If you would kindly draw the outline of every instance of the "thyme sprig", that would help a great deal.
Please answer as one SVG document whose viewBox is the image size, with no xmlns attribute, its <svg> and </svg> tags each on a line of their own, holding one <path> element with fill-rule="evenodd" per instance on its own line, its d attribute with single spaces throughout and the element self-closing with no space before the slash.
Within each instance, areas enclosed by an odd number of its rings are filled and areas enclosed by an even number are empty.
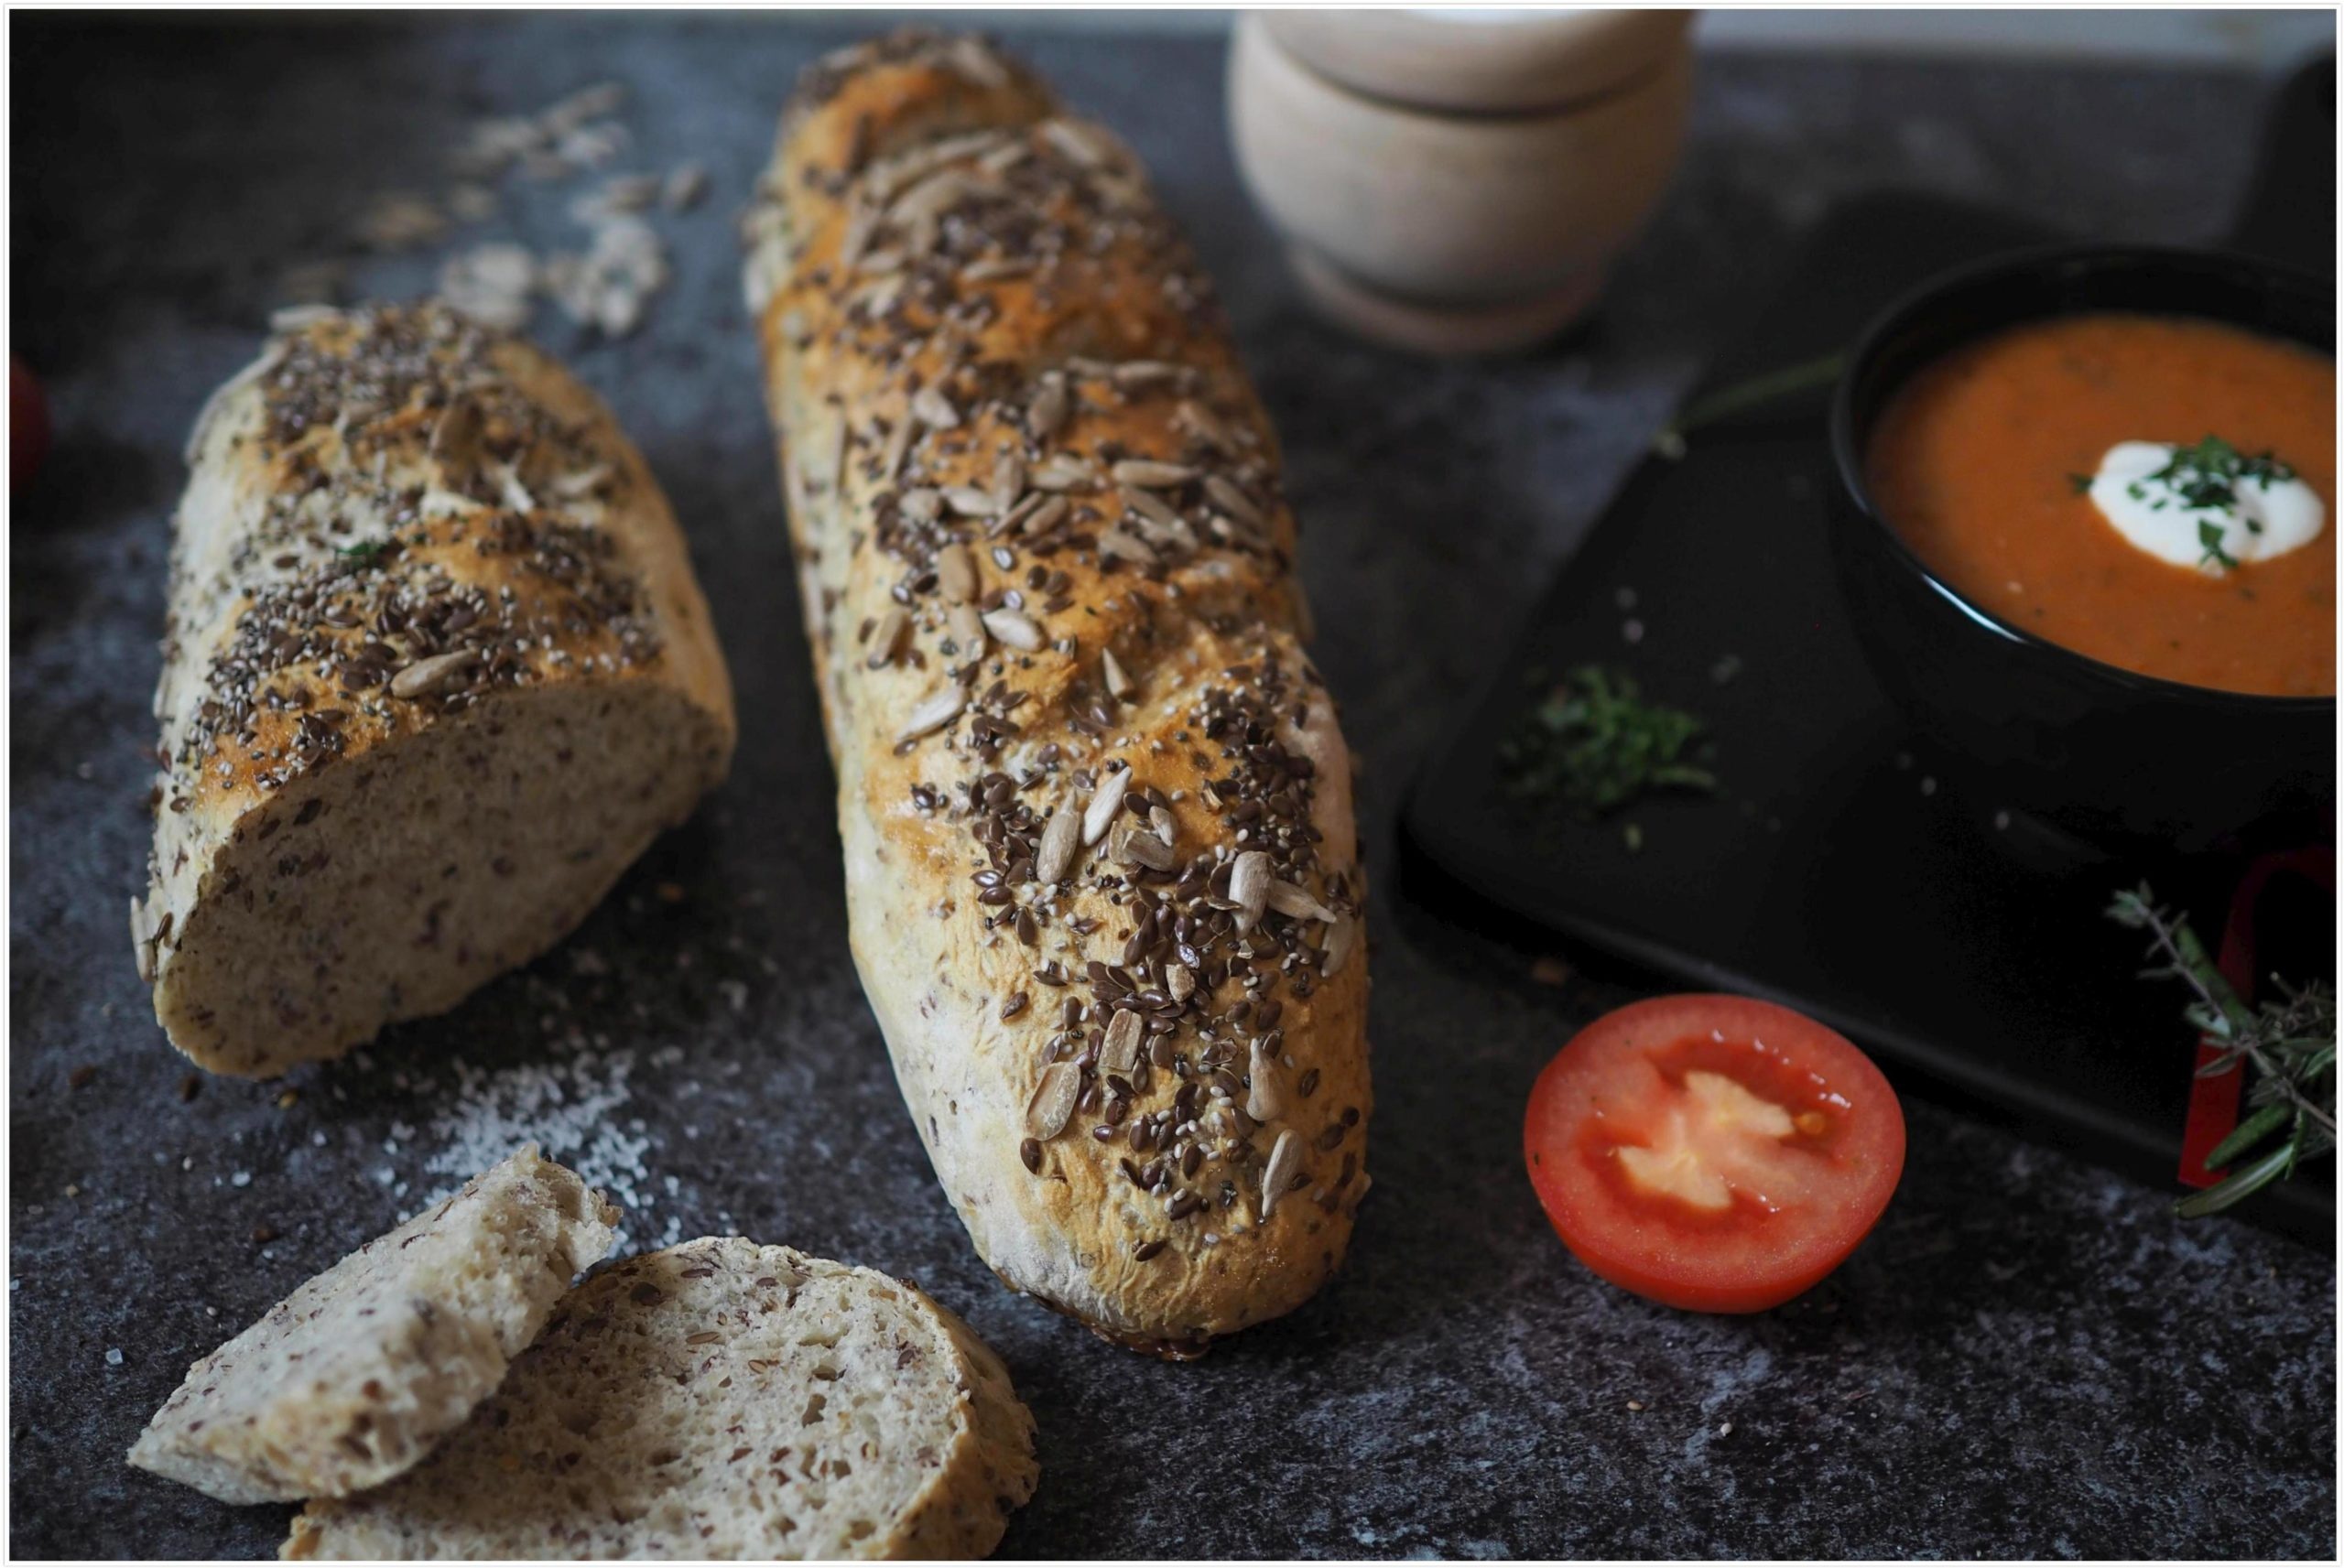
<svg viewBox="0 0 2344 1568">
<path fill-rule="evenodd" d="M 1696 755 L 1705 724 L 1697 715 L 1644 701 L 1635 682 L 1624 674 L 1591 665 L 1574 667 L 1531 708 L 1499 748 L 1500 765 L 1511 795 L 1551 802 L 1581 819 L 1597 818 L 1651 791 L 1674 788 L 1713 793 L 1718 781 Z"/>
<path fill-rule="evenodd" d="M 2186 920 L 2157 906 L 2147 885 L 2118 894 L 2107 914 L 2119 924 L 2151 934 L 2149 979 L 2179 979 L 2194 995 L 2184 1012 L 2188 1023 L 2219 1047 L 2198 1075 L 2209 1077 L 2250 1065 L 2254 1072 L 2244 1097 L 2251 1110 L 2205 1160 L 2206 1168 L 2229 1172 L 2219 1184 L 2180 1200 L 2176 1210 L 2187 1218 L 2217 1213 L 2293 1173 L 2301 1162 L 2332 1150 L 2336 1141 L 2336 1002 L 2333 988 L 2317 982 L 2295 988 L 2273 979 L 2279 997 L 2251 1010 L 2229 985 Z"/>
</svg>

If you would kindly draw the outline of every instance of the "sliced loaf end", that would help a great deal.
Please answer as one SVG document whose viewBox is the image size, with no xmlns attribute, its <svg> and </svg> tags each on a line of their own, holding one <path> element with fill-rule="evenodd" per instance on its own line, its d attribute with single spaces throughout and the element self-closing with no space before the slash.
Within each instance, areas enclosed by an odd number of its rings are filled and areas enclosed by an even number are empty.
<svg viewBox="0 0 2344 1568">
<path fill-rule="evenodd" d="M 536 1337 L 577 1273 L 608 1253 L 619 1212 L 565 1167 L 541 1158 L 532 1144 L 303 1285 L 238 1336 L 198 1361 L 128 1454 L 130 1463 L 235 1504 L 338 1496 L 382 1483 L 415 1464 L 499 1384 L 513 1358 Z"/>
<path fill-rule="evenodd" d="M 362 1496 L 313 1503 L 296 1521 L 285 1557 L 971 1557 L 991 1551 L 1036 1481 L 1032 1422 L 1000 1361 L 958 1319 L 912 1287 L 874 1272 L 736 1238 L 707 1238 L 617 1264 L 579 1288 L 495 1394 L 425 1463 L 389 1485 Z"/>
</svg>

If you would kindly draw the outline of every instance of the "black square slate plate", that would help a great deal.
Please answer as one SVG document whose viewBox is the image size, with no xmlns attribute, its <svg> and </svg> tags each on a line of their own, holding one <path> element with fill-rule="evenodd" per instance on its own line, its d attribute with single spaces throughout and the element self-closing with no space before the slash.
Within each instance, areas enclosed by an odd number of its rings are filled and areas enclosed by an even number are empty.
<svg viewBox="0 0 2344 1568">
<path fill-rule="evenodd" d="M 2113 891 L 2148 877 L 2212 939 L 2240 868 L 2213 860 L 2144 868 L 2089 857 L 1964 784 L 1957 765 L 1913 735 L 1875 684 L 1840 608 L 1827 545 L 1821 401 L 1817 395 L 1694 432 L 1683 459 L 1644 461 L 1545 598 L 1510 658 L 1420 774 L 1403 813 L 1403 896 L 1476 924 L 1531 929 L 1679 985 L 1767 996 L 1819 1017 L 1869 1047 L 1897 1081 L 2160 1184 L 2174 1180 L 2193 1063 L 2178 987 L 2139 980 L 2140 939 L 2102 917 Z M 1585 662 L 1625 669 L 1653 699 L 1701 713 L 1714 741 L 1719 795 L 1655 798 L 1592 826 L 1532 816 L 1503 788 L 1496 749 L 1548 675 Z M 1882 194 L 1847 204 L 1820 222 L 1747 341 L 1711 371 L 1709 388 L 1839 351 L 1894 295 L 1948 265 L 2054 237 L 2003 215 L 1926 197 Z M 2273 932 L 2286 932 L 2293 974 L 2333 973 L 2333 901 L 2305 887 L 2273 893 L 2263 920 L 2265 967 L 2278 963 Z M 2242 1206 L 2244 1216 L 2332 1250 L 2336 1233 L 2332 1164 L 2325 1161 Z"/>
</svg>

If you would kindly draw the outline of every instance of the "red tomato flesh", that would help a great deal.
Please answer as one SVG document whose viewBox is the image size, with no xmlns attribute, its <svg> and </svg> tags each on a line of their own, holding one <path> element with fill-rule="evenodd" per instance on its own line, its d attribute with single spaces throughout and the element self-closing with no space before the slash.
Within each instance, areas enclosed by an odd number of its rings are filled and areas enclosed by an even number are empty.
<svg viewBox="0 0 2344 1568">
<path fill-rule="evenodd" d="M 1843 1036 L 1788 1009 L 1749 999 L 1687 994 L 1641 1001 L 1611 1012 L 1574 1036 L 1541 1073 L 1530 1098 L 1524 1136 L 1530 1176 L 1543 1206 L 1567 1247 L 1595 1273 L 1630 1292 L 1682 1309 L 1731 1313 L 1763 1312 L 1804 1292 L 1837 1267 L 1873 1227 L 1897 1186 L 1906 1142 L 1900 1104 L 1876 1066 Z"/>
</svg>

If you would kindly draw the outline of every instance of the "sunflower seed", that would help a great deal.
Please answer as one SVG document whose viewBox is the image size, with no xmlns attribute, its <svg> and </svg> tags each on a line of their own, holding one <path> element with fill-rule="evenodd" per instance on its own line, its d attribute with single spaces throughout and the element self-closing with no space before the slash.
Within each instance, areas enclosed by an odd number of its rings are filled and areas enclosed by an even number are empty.
<svg viewBox="0 0 2344 1568">
<path fill-rule="evenodd" d="M 1297 919 L 1311 919 L 1332 923 L 1337 917 L 1335 912 L 1322 904 L 1299 884 L 1274 879 L 1267 888 L 1266 908 Z"/>
<path fill-rule="evenodd" d="M 888 221 L 907 228 L 933 224 L 940 214 L 978 189 L 977 184 L 960 169 L 946 168 L 925 178 L 905 190 L 890 203 L 886 214 Z"/>
<path fill-rule="evenodd" d="M 440 294 L 453 308 L 486 325 L 510 330 L 526 326 L 532 312 L 532 293 L 537 283 L 537 259 L 524 247 L 508 243 L 483 244 L 449 258 L 440 270 Z"/>
<path fill-rule="evenodd" d="M 1082 841 L 1086 845 L 1095 845 L 1103 838 L 1118 814 L 1133 778 L 1132 771 L 1127 768 L 1105 775 L 1099 784 L 1085 809 L 1083 819 Z"/>
<path fill-rule="evenodd" d="M 1054 118 L 1043 123 L 1040 128 L 1042 135 L 1065 158 L 1085 168 L 1095 168 L 1106 161 L 1106 151 L 1093 134 L 1084 127 L 1064 119 Z"/>
<path fill-rule="evenodd" d="M 1127 824 L 1119 824 L 1112 852 L 1114 859 L 1128 863 L 1142 865 L 1156 871 L 1167 871 L 1174 870 L 1177 864 L 1177 858 L 1171 847 L 1155 834 L 1133 827 Z"/>
<path fill-rule="evenodd" d="M 1069 410 L 1065 376 L 1057 371 L 1044 373 L 1027 408 L 1026 423 L 1029 433 L 1037 440 L 1047 441 L 1063 425 Z"/>
<path fill-rule="evenodd" d="M 515 468 L 509 464 L 490 464 L 490 470 L 498 480 L 503 503 L 508 510 L 524 513 L 536 511 L 536 501 L 520 479 Z"/>
<path fill-rule="evenodd" d="M 1284 1095 L 1277 1080 L 1277 1065 L 1264 1039 L 1257 1039 L 1251 1043 L 1248 1072 L 1250 1087 L 1245 1108 L 1246 1114 L 1257 1121 L 1269 1122 L 1278 1119 L 1285 1108 Z"/>
<path fill-rule="evenodd" d="M 982 517 L 993 515 L 997 510 L 993 495 L 989 492 L 971 486 L 955 486 L 941 492 L 941 498 L 945 505 L 958 516 Z"/>
<path fill-rule="evenodd" d="M 627 89 L 624 83 L 613 81 L 591 84 L 553 103 L 538 116 L 545 134 L 556 136 L 563 135 L 590 121 L 612 115 L 626 103 Z"/>
<path fill-rule="evenodd" d="M 396 697 L 410 700 L 444 692 L 456 685 L 461 675 L 479 657 L 477 650 L 463 649 L 425 658 L 407 665 L 393 677 L 389 686 L 390 694 Z"/>
<path fill-rule="evenodd" d="M 1114 367 L 1111 377 L 1118 387 L 1126 390 L 1139 390 L 1174 381 L 1180 375 L 1182 367 L 1167 362 L 1140 360 L 1123 362 Z"/>
<path fill-rule="evenodd" d="M 668 173 L 661 185 L 661 201 L 669 211 L 688 211 L 698 204 L 707 189 L 708 178 L 703 168 L 695 162 L 678 166 Z"/>
<path fill-rule="evenodd" d="M 1325 942 L 1321 968 L 1322 975 L 1331 979 L 1344 968 L 1357 942 L 1359 925 L 1357 917 L 1340 914 L 1329 926 Z"/>
<path fill-rule="evenodd" d="M 1105 1033 L 1099 1063 L 1101 1072 L 1129 1074 L 1136 1067 L 1143 1034 L 1144 1021 L 1139 1011 L 1123 1010 L 1116 1011 Z"/>
<path fill-rule="evenodd" d="M 1197 477 L 1197 470 L 1188 465 L 1143 459 L 1126 459 L 1114 463 L 1110 470 L 1111 477 L 1119 484 L 1145 488 L 1167 488 L 1183 484 Z"/>
<path fill-rule="evenodd" d="M 1126 505 L 1144 519 L 1167 533 L 1193 541 L 1193 533 L 1186 519 L 1161 497 L 1148 491 L 1135 489 L 1124 492 L 1123 497 Z"/>
<path fill-rule="evenodd" d="M 1241 934 L 1250 932 L 1259 922 L 1267 905 L 1271 884 L 1275 880 L 1267 853 L 1260 850 L 1248 850 L 1238 855 L 1232 864 L 1229 890 L 1229 900 L 1236 905 L 1235 926 Z"/>
<path fill-rule="evenodd" d="M 1135 688 L 1128 675 L 1111 649 L 1101 651 L 1101 673 L 1102 682 L 1110 695 L 1118 701 L 1128 701 Z"/>
<path fill-rule="evenodd" d="M 996 461 L 992 486 L 993 511 L 1004 514 L 1014 507 L 1026 489 L 1025 477 L 1026 466 L 1015 451 L 1004 451 Z"/>
<path fill-rule="evenodd" d="M 868 668 L 876 669 L 892 663 L 898 654 L 910 629 L 911 622 L 908 610 L 903 605 L 891 605 L 879 621 L 872 635 L 865 662 Z"/>
<path fill-rule="evenodd" d="M 979 87 L 995 90 L 1007 86 L 1011 79 L 1007 70 L 979 38 L 964 35 L 953 38 L 946 50 L 946 59 L 954 70 Z"/>
<path fill-rule="evenodd" d="M 1184 964 L 1175 963 L 1167 966 L 1166 972 L 1166 989 L 1174 1002 L 1184 1005 L 1195 994 L 1197 984 L 1195 973 Z"/>
<path fill-rule="evenodd" d="M 1270 1217 L 1278 1200 L 1289 1187 L 1299 1170 L 1303 1150 L 1303 1141 L 1295 1130 L 1288 1129 L 1281 1131 L 1274 1146 L 1263 1175 L 1259 1215 L 1264 1222 Z"/>
<path fill-rule="evenodd" d="M 1091 465 L 1081 460 L 1062 454 L 1053 454 L 1034 466 L 1027 475 L 1027 482 L 1035 488 L 1054 492 L 1069 492 L 1087 488 L 1095 482 L 1096 473 Z"/>
<path fill-rule="evenodd" d="M 1203 482 L 1204 492 L 1213 503 L 1239 521 L 1258 531 L 1265 525 L 1265 516 L 1248 494 L 1225 475 L 1217 472 L 1207 475 Z"/>
<path fill-rule="evenodd" d="M 1025 1126 L 1028 1135 L 1039 1141 L 1047 1141 L 1062 1130 L 1072 1115 L 1080 1087 L 1080 1068 L 1073 1060 L 1056 1062 L 1043 1071 L 1026 1112 Z"/>
<path fill-rule="evenodd" d="M 1047 642 L 1040 627 L 1023 612 L 1004 607 L 985 613 L 982 618 L 983 627 L 1004 644 L 1026 652 L 1039 651 Z"/>
<path fill-rule="evenodd" d="M 1177 824 L 1171 813 L 1163 806 L 1153 806 L 1149 812 L 1149 821 L 1156 836 L 1168 846 L 1177 846 Z"/>
<path fill-rule="evenodd" d="M 910 401 L 910 413 L 922 423 L 935 428 L 953 428 L 960 423 L 960 411 L 938 384 L 930 383 L 922 386 Z"/>
<path fill-rule="evenodd" d="M 154 946 L 146 918 L 146 907 L 138 897 L 130 898 L 130 914 L 138 976 L 141 982 L 151 986 L 155 979 Z"/>
<path fill-rule="evenodd" d="M 880 480 L 883 483 L 892 481 L 900 471 L 910 447 L 914 432 L 914 420 L 906 417 L 897 421 L 890 432 L 886 445 L 882 453 Z"/>
<path fill-rule="evenodd" d="M 948 600 L 958 602 L 974 600 L 977 592 L 977 575 L 973 559 L 966 546 L 957 543 L 944 545 L 937 551 L 934 562 L 940 589 Z"/>
<path fill-rule="evenodd" d="M 984 653 L 986 645 L 985 623 L 972 603 L 962 602 L 953 605 L 948 613 L 948 626 L 963 659 L 976 658 Z"/>
<path fill-rule="evenodd" d="M 1177 406 L 1176 419 L 1199 439 L 1225 454 L 1234 454 L 1238 449 L 1227 426 L 1201 404 L 1192 401 L 1184 401 Z"/>
<path fill-rule="evenodd" d="M 1043 498 L 1036 496 L 1028 498 L 1040 503 L 1025 515 L 1020 525 L 1023 533 L 1036 537 L 1046 535 L 1069 514 L 1072 505 L 1063 494 Z"/>
<path fill-rule="evenodd" d="M 965 692 L 957 683 L 949 683 L 921 700 L 912 710 L 895 737 L 898 743 L 917 739 L 945 727 L 959 716 L 967 703 Z"/>
<path fill-rule="evenodd" d="M 1145 566 L 1153 566 L 1161 559 L 1157 550 L 1145 539 L 1119 524 L 1099 535 L 1099 547 L 1101 554 L 1128 559 Z"/>
<path fill-rule="evenodd" d="M 898 510 L 905 515 L 917 522 L 933 523 L 941 515 L 944 503 L 941 492 L 932 488 L 916 487 L 903 491 L 897 500 Z"/>
<path fill-rule="evenodd" d="M 1061 800 L 1046 827 L 1036 857 L 1036 876 L 1044 884 L 1055 884 L 1064 880 L 1071 869 L 1076 849 L 1080 847 L 1083 813 L 1070 790 Z"/>
</svg>

